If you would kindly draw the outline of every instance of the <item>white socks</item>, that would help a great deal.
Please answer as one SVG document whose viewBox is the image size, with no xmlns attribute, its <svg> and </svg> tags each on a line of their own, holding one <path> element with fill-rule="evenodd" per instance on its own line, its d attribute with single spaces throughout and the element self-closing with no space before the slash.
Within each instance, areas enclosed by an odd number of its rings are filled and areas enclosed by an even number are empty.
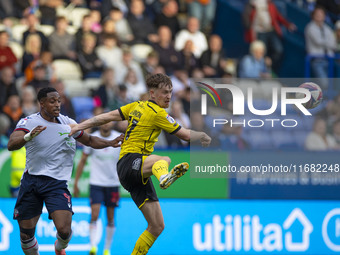
<svg viewBox="0 0 340 255">
<path fill-rule="evenodd" d="M 56 250 L 61 251 L 63 249 L 67 248 L 69 242 L 70 242 L 72 235 L 72 231 L 67 239 L 62 239 L 57 232 L 57 235 L 56 233 L 57 241 L 55 245 Z"/>
<path fill-rule="evenodd" d="M 21 246 L 24 253 L 24 254 L 29 255 L 39 255 L 38 247 L 39 249 L 38 243 L 34 235 L 31 239 L 25 240 L 26 241 L 21 240 Z"/>
<path fill-rule="evenodd" d="M 104 250 L 110 250 L 113 239 L 114 233 L 116 228 L 115 227 L 113 222 L 110 222 L 106 227 L 106 232 L 105 239 Z"/>
</svg>

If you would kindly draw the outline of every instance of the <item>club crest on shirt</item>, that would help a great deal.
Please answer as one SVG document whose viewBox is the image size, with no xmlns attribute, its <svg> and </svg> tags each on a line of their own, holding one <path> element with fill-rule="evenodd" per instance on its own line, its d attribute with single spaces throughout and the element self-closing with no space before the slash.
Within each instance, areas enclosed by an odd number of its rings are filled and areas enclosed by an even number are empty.
<svg viewBox="0 0 340 255">
<path fill-rule="evenodd" d="M 169 115 L 166 116 L 168 117 L 166 117 L 168 121 L 172 124 L 176 122 L 175 121 L 174 118 Z"/>
<path fill-rule="evenodd" d="M 135 170 L 140 170 L 140 167 L 142 159 L 140 158 L 135 159 L 132 163 L 132 169 Z"/>
<path fill-rule="evenodd" d="M 18 123 L 17 126 L 24 126 L 27 122 L 27 118 L 23 118 L 25 119 L 21 119 Z"/>
</svg>

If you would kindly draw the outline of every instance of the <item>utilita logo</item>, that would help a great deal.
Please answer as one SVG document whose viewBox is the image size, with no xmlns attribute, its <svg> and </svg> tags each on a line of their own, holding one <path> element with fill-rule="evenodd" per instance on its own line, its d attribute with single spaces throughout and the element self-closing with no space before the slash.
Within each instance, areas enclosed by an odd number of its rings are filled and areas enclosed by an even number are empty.
<svg viewBox="0 0 340 255">
<path fill-rule="evenodd" d="M 279 94 L 281 101 L 281 109 L 280 116 L 287 116 L 287 105 L 293 105 L 305 115 L 309 116 L 313 115 L 302 105 L 311 99 L 311 95 L 310 91 L 304 88 L 290 87 L 283 87 L 279 90 L 277 87 L 267 88 L 272 90 L 272 106 L 268 109 L 256 109 L 254 106 L 254 101 L 253 90 L 250 86 L 247 90 L 247 106 L 249 110 L 253 115 L 262 116 L 268 116 L 273 114 L 277 110 L 279 102 Z M 245 96 L 242 90 L 237 86 L 230 84 L 219 84 L 209 85 L 198 81 L 197 83 L 201 91 L 206 92 L 201 95 L 201 115 L 207 115 L 208 107 L 208 101 L 207 96 L 208 94 L 213 101 L 216 108 L 218 105 L 215 99 L 216 96 L 222 108 L 223 108 L 222 100 L 216 90 L 217 89 L 223 89 L 231 92 L 233 100 L 233 116 L 245 116 Z M 237 119 L 237 121 L 232 119 L 217 119 L 213 118 L 213 126 L 229 124 L 231 127 L 238 125 L 253 127 L 261 127 L 268 124 L 272 127 L 279 123 L 284 127 L 294 127 L 298 125 L 298 121 L 294 119 L 263 118 L 259 119 Z M 302 98 L 296 98 L 290 95 L 295 95 L 300 92 L 306 96 Z"/>
</svg>

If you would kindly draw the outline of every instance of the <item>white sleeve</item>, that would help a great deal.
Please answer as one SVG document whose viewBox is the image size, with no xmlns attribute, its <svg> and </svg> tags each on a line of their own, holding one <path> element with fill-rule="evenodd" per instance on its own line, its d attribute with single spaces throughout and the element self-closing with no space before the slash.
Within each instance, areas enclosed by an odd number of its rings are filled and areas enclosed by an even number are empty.
<svg viewBox="0 0 340 255">
<path fill-rule="evenodd" d="M 32 118 L 30 117 L 26 117 L 24 118 L 23 118 L 18 122 L 14 131 L 23 131 L 27 133 L 28 133 L 34 129 L 35 127 L 39 125 L 39 123 Z"/>
</svg>

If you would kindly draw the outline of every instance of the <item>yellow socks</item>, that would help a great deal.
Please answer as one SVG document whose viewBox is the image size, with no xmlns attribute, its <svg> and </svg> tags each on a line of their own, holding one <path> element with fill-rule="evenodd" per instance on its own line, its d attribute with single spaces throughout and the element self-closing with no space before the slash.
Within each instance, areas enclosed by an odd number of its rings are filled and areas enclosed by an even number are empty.
<svg viewBox="0 0 340 255">
<path fill-rule="evenodd" d="M 161 181 L 161 177 L 168 174 L 168 166 L 169 168 L 167 161 L 163 160 L 158 160 L 160 161 L 155 162 L 152 167 L 152 171 L 153 175 L 155 175 L 158 180 Z"/>
<path fill-rule="evenodd" d="M 144 255 L 148 253 L 148 251 L 155 241 L 157 239 L 151 233 L 146 230 L 140 235 L 135 245 L 134 249 L 131 254 L 132 255 Z"/>
</svg>

